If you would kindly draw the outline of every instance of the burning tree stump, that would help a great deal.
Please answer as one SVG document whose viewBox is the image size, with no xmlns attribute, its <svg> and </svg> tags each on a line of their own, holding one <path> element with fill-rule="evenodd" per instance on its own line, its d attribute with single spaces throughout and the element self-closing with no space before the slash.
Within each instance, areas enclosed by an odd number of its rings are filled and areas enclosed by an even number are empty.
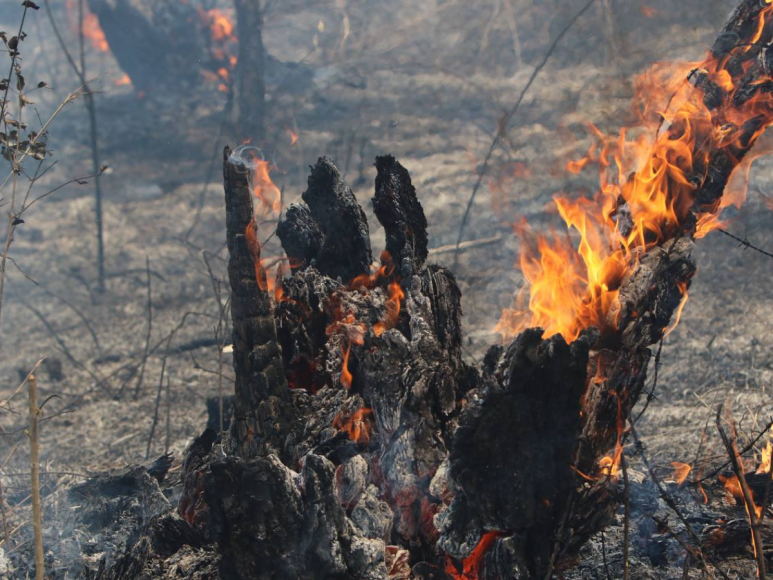
<svg viewBox="0 0 773 580">
<path fill-rule="evenodd" d="M 184 493 L 178 511 L 184 523 L 163 528 L 184 530 L 182 543 L 216 547 L 222 578 L 549 578 L 572 563 L 583 543 L 607 524 L 618 504 L 616 476 L 628 421 L 643 389 L 652 346 L 662 339 L 696 271 L 690 255 L 695 239 L 713 220 L 730 176 L 773 120 L 771 66 L 767 45 L 773 36 L 773 5 L 745 0 L 732 16 L 702 67 L 689 73 L 689 94 L 654 141 L 645 164 L 629 177 L 605 218 L 612 221 L 620 261 L 603 282 L 610 299 L 571 341 L 534 327 L 521 332 L 507 348 L 492 346 L 480 370 L 462 360 L 461 295 L 452 272 L 427 263 L 426 219 L 407 171 L 393 157 L 378 157 L 374 212 L 386 232 L 387 248 L 373 273 L 367 218 L 333 164 L 323 157 L 312 169 L 302 204 L 291 206 L 277 229 L 293 274 L 269 289 L 254 223 L 248 161 L 226 149 L 224 167 L 236 382 L 233 421 L 222 454 L 210 429 L 191 446 L 183 470 Z M 630 189 L 655 177 L 663 189 L 668 216 L 650 225 L 641 223 Z"/>
</svg>

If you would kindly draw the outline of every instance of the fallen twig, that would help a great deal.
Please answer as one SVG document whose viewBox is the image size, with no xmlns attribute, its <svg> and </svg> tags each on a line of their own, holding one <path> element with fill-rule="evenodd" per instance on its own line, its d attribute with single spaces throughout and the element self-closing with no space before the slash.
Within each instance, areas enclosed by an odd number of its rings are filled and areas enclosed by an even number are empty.
<svg viewBox="0 0 773 580">
<path fill-rule="evenodd" d="M 757 569 L 757 576 L 759 580 L 765 580 L 766 572 L 766 565 L 760 531 L 760 521 L 757 515 L 757 507 L 754 501 L 753 493 L 750 488 L 746 479 L 745 472 L 742 459 L 737 446 L 737 440 L 735 424 L 728 412 L 727 422 L 730 426 L 732 438 L 728 436 L 722 425 L 721 414 L 723 407 L 721 404 L 716 411 L 716 426 L 731 462 L 733 471 L 739 482 L 746 510 L 749 518 L 752 536 L 753 547 Z"/>
<path fill-rule="evenodd" d="M 434 256 L 440 254 L 467 250 L 492 245 L 502 241 L 505 237 L 500 234 L 495 235 L 495 236 L 473 240 L 466 241 L 459 244 L 450 244 L 434 248 L 428 250 L 429 256 Z"/>
</svg>

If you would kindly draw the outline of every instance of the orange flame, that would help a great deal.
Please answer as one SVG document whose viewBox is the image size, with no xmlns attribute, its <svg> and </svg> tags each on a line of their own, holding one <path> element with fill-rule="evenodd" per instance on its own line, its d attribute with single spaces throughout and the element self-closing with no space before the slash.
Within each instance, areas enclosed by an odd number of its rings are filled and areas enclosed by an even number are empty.
<svg viewBox="0 0 773 580">
<path fill-rule="evenodd" d="M 394 327 L 398 323 L 401 304 L 401 300 L 406 296 L 398 281 L 393 281 L 388 285 L 389 295 L 386 305 L 386 312 L 384 319 L 374 324 L 373 329 L 375 336 L 380 337 L 385 331 Z"/>
<path fill-rule="evenodd" d="M 601 477 L 607 477 L 616 480 L 623 454 L 624 449 L 622 445 L 623 436 L 625 432 L 625 427 L 622 406 L 621 397 L 617 395 L 617 413 L 616 428 L 617 432 L 614 452 L 612 456 L 606 456 L 601 458 L 598 463 L 600 471 Z"/>
<path fill-rule="evenodd" d="M 367 408 L 360 408 L 350 415 L 344 412 L 338 413 L 334 419 L 333 423 L 333 427 L 341 432 L 347 432 L 351 441 L 364 446 L 369 445 L 371 439 L 374 421 L 373 413 L 371 409 Z"/>
<path fill-rule="evenodd" d="M 673 480 L 680 486 L 684 483 L 692 470 L 692 466 L 688 464 L 680 462 L 674 461 L 669 464 L 674 468 Z"/>
<path fill-rule="evenodd" d="M 478 580 L 482 568 L 483 558 L 498 537 L 502 535 L 501 532 L 495 531 L 484 533 L 481 539 L 468 557 L 463 560 L 462 565 L 462 570 L 459 571 L 450 556 L 446 556 L 446 563 L 445 572 L 455 580 Z"/>
<path fill-rule="evenodd" d="M 673 316 L 673 319 L 671 323 L 664 332 L 663 336 L 666 337 L 675 329 L 679 322 L 684 308 L 688 299 L 687 285 L 684 281 L 677 284 L 679 290 L 682 295 L 682 299 Z"/>
<path fill-rule="evenodd" d="M 745 502 L 743 492 L 739 478 L 734 474 L 730 476 L 724 476 L 720 474 L 719 479 L 723 484 L 725 489 L 729 495 L 736 500 L 740 500 L 746 506 Z M 757 518 L 761 517 L 762 511 L 762 507 L 756 505 L 753 492 L 750 488 L 749 490 L 752 502 L 755 503 L 754 508 Z"/>
<path fill-rule="evenodd" d="M 280 190 L 274 183 L 270 175 L 273 167 L 275 167 L 272 162 L 260 159 L 256 159 L 253 169 L 251 173 L 252 179 L 253 193 L 259 201 L 259 205 L 257 211 L 259 215 L 277 217 L 281 214 L 282 208 L 282 195 Z"/>
<path fill-rule="evenodd" d="M 593 199 L 557 196 L 554 202 L 569 234 L 534 235 L 524 222 L 515 227 L 523 245 L 517 266 L 527 282 L 517 296 L 513 307 L 504 310 L 495 330 L 509 340 L 528 327 L 543 327 L 546 338 L 559 333 L 570 342 L 584 329 L 596 325 L 603 333 L 617 330 L 618 290 L 625 275 L 635 268 L 642 253 L 682 234 L 695 216 L 698 223 L 697 238 L 722 225 L 717 214 L 730 204 L 739 205 L 745 197 L 748 168 L 754 158 L 750 156 L 736 168 L 727 187 L 727 197 L 714 207 L 697 207 L 696 189 L 706 176 L 710 152 L 737 145 L 745 122 L 755 119 L 755 140 L 773 121 L 773 107 L 762 90 L 747 100 L 735 99 L 738 87 L 725 67 L 727 58 L 717 59 L 709 53 L 700 63 L 657 64 L 636 80 L 633 107 L 636 125 L 609 136 L 590 124 L 589 128 L 595 140 L 582 160 L 570 162 L 567 169 L 576 173 L 592 165 L 599 167 L 600 186 Z M 727 92 L 726 101 L 737 103 L 718 117 L 704 102 L 704 90 L 685 80 L 696 70 Z M 773 7 L 768 5 L 759 13 L 755 36 L 759 38 Z M 686 288 L 680 288 L 684 297 L 679 315 L 686 299 Z M 745 67 L 754 66 L 754 59 L 744 63 Z"/>
<path fill-rule="evenodd" d="M 758 474 L 765 474 L 771 472 L 771 458 L 773 454 L 773 444 L 769 441 L 763 449 L 761 454 L 761 458 L 759 466 L 756 472 Z"/>
<path fill-rule="evenodd" d="M 343 357 L 342 370 L 339 379 L 341 383 L 347 390 L 351 388 L 353 379 L 352 375 L 348 367 L 349 359 L 351 348 L 351 343 L 350 341 L 344 353 Z"/>
</svg>

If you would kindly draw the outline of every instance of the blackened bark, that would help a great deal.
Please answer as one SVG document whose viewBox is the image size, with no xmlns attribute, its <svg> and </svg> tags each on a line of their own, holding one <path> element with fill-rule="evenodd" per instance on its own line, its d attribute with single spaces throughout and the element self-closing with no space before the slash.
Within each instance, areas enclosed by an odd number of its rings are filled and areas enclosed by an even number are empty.
<svg viewBox="0 0 773 580">
<path fill-rule="evenodd" d="M 357 276 L 369 273 L 372 259 L 368 225 L 366 217 L 349 186 L 342 179 L 340 173 L 328 158 L 320 158 L 312 168 L 308 181 L 308 189 L 301 195 L 324 237 L 315 265 L 321 273 L 334 279 L 339 278 L 345 285 Z"/>
<path fill-rule="evenodd" d="M 260 259 L 259 248 L 249 242 L 246 235 L 247 227 L 253 227 L 253 203 L 247 167 L 230 157 L 230 150 L 226 147 L 224 161 L 227 240 L 229 255 L 228 272 L 232 291 L 231 306 L 233 325 L 233 353 L 235 377 L 234 418 L 231 428 L 232 444 L 235 455 L 245 458 L 274 454 L 286 458 L 285 439 L 294 419 L 294 411 L 282 364 L 281 353 L 277 340 L 273 310 L 270 297 L 258 284 L 257 276 L 265 274 L 254 262 Z"/>
<path fill-rule="evenodd" d="M 310 266 L 320 253 L 324 239 L 322 232 L 312 216 L 308 206 L 301 204 L 292 204 L 287 210 L 285 216 L 277 226 L 277 234 L 288 257 L 293 273 Z"/>
</svg>

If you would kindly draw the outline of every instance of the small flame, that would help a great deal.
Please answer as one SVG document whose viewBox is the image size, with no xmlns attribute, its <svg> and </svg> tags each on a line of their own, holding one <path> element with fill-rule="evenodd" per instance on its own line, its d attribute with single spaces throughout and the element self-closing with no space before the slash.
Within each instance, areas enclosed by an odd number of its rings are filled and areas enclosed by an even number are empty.
<svg viewBox="0 0 773 580">
<path fill-rule="evenodd" d="M 758 474 L 766 474 L 771 473 L 771 458 L 773 454 L 773 444 L 769 441 L 763 449 L 761 454 L 761 458 L 759 466 L 756 472 Z"/>
<path fill-rule="evenodd" d="M 259 201 L 259 205 L 257 211 L 259 215 L 277 217 L 281 214 L 282 208 L 282 195 L 280 190 L 273 182 L 270 175 L 272 170 L 275 166 L 269 160 L 256 159 L 252 174 L 252 179 L 253 193 Z"/>
<path fill-rule="evenodd" d="M 116 87 L 131 85 L 132 83 L 131 79 L 128 74 L 124 73 L 120 78 L 116 79 L 115 83 L 114 83 Z"/>
<path fill-rule="evenodd" d="M 503 533 L 496 531 L 484 533 L 481 539 L 468 557 L 463 560 L 462 565 L 462 570 L 459 571 L 450 556 L 446 556 L 446 563 L 445 572 L 455 580 L 478 580 L 482 570 L 483 558 L 495 541 Z"/>
<path fill-rule="evenodd" d="M 352 375 L 348 367 L 351 348 L 351 342 L 349 342 L 343 356 L 342 370 L 339 379 L 341 383 L 347 390 L 351 388 L 353 379 Z"/>
<path fill-rule="evenodd" d="M 684 483 L 692 470 L 692 466 L 688 464 L 680 462 L 674 461 L 669 464 L 674 468 L 673 480 L 680 486 Z"/>
<path fill-rule="evenodd" d="M 682 298 L 679 305 L 676 310 L 671 323 L 664 332 L 663 336 L 666 337 L 675 329 L 679 322 L 684 308 L 688 299 L 687 286 L 687 282 L 679 282 L 677 285 L 679 290 L 682 295 Z"/>
<path fill-rule="evenodd" d="M 601 477 L 606 477 L 616 480 L 623 454 L 624 449 L 622 445 L 623 436 L 625 433 L 625 427 L 622 409 L 621 396 L 616 396 L 617 403 L 616 438 L 615 449 L 612 456 L 606 456 L 601 458 L 598 463 Z"/>
<path fill-rule="evenodd" d="M 290 144 L 291 148 L 295 147 L 298 141 L 299 137 L 298 133 L 289 128 L 288 127 L 287 131 L 290 137 L 291 142 Z"/>
<path fill-rule="evenodd" d="M 360 445 L 366 446 L 369 445 L 372 435 L 374 420 L 372 409 L 367 408 L 363 408 L 356 410 L 352 415 L 342 412 L 336 415 L 333 422 L 333 427 L 340 432 L 347 432 L 350 440 Z"/>
<path fill-rule="evenodd" d="M 737 475 L 726 476 L 719 474 L 719 479 L 722 483 L 729 497 L 731 497 L 735 500 L 739 500 L 746 506 L 742 487 L 739 479 Z M 758 506 L 755 501 L 753 492 L 750 488 L 749 490 L 754 507 L 757 518 L 761 517 L 762 511 L 762 507 Z"/>
<path fill-rule="evenodd" d="M 386 304 L 386 312 L 384 319 L 374 324 L 373 329 L 375 336 L 380 337 L 386 331 L 391 329 L 398 323 L 401 306 L 401 301 L 406 296 L 398 281 L 393 281 L 388 285 L 389 297 Z"/>
</svg>

